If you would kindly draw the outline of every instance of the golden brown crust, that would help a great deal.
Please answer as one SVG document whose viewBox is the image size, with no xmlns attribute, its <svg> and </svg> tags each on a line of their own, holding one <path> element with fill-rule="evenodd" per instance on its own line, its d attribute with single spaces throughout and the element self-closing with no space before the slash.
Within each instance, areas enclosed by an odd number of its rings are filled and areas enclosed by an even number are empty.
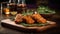
<svg viewBox="0 0 60 34">
<path fill-rule="evenodd" d="M 39 23 L 46 23 L 46 19 L 45 19 L 39 14 L 33 14 L 32 17 L 34 19 Z"/>
<path fill-rule="evenodd" d="M 17 14 L 15 18 L 15 21 L 20 23 L 21 22 L 23 21 L 23 17 L 22 14 Z"/>
<path fill-rule="evenodd" d="M 39 14 L 28 15 L 22 16 L 22 14 L 17 14 L 15 20 L 16 21 L 20 23 L 21 21 L 22 23 L 22 21 L 27 23 L 28 24 L 33 24 L 37 21 L 39 23 L 44 23 L 42 24 L 46 23 L 47 20 L 44 18 Z"/>
<path fill-rule="evenodd" d="M 26 21 L 26 23 L 30 24 L 34 24 L 35 21 L 30 17 L 32 16 L 27 15 L 22 18 Z"/>
</svg>

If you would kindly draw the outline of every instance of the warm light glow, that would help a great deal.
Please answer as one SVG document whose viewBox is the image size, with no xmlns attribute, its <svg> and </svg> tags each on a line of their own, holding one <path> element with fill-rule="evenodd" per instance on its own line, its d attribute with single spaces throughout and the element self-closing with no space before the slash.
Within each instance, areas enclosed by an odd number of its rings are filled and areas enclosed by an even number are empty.
<svg viewBox="0 0 60 34">
<path fill-rule="evenodd" d="M 10 12 L 9 8 L 4 8 L 4 10 L 5 14 L 9 14 L 10 13 L 9 10 Z"/>
</svg>

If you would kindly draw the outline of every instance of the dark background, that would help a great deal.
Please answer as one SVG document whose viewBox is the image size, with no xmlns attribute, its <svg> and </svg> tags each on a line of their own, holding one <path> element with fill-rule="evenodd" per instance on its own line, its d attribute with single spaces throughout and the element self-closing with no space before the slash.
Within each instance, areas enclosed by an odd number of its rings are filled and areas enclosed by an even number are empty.
<svg viewBox="0 0 60 34">
<path fill-rule="evenodd" d="M 26 0 L 26 4 L 35 4 L 36 2 L 36 0 Z M 0 4 L 2 2 L 6 2 L 10 0 L 0 0 Z"/>
<path fill-rule="evenodd" d="M 58 0 L 49 0 L 48 2 L 48 6 L 51 8 L 58 10 L 60 9 L 60 1 Z M 26 4 L 36 4 L 36 1 L 38 0 L 26 0 Z M 2 2 L 10 1 L 8 0 L 0 0 L 0 4 Z"/>
<path fill-rule="evenodd" d="M 49 5 L 48 3 L 49 7 L 50 7 L 54 9 L 59 10 L 60 8 L 60 1 L 58 0 L 49 0 Z"/>
</svg>

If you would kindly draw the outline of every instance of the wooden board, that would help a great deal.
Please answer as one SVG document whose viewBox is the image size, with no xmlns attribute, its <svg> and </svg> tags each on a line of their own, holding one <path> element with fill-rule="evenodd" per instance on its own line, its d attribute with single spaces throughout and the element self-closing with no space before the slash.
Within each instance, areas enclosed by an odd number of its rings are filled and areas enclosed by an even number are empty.
<svg viewBox="0 0 60 34">
<path fill-rule="evenodd" d="M 15 24 L 15 22 L 9 19 L 4 19 L 6 20 L 1 20 L 1 25 L 5 27 L 17 30 L 22 31 L 31 31 L 29 32 L 36 31 L 43 31 L 53 27 L 56 27 L 56 23 L 51 21 L 48 21 L 50 25 L 39 27 L 26 27 L 22 25 Z"/>
</svg>

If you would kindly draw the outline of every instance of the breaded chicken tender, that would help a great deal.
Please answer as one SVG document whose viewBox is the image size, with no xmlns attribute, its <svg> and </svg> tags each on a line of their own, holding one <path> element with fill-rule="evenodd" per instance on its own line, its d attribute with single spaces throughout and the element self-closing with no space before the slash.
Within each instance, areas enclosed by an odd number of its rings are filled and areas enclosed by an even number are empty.
<svg viewBox="0 0 60 34">
<path fill-rule="evenodd" d="M 30 15 L 27 15 L 22 18 L 26 21 L 27 24 L 34 24 L 35 21 L 32 19 Z"/>
<path fill-rule="evenodd" d="M 32 17 L 34 19 L 39 23 L 46 23 L 46 19 L 44 19 L 41 15 L 37 13 L 38 14 L 33 14 Z"/>
<path fill-rule="evenodd" d="M 18 23 L 22 22 L 23 21 L 23 17 L 22 14 L 17 14 L 15 18 L 15 22 Z"/>
</svg>

